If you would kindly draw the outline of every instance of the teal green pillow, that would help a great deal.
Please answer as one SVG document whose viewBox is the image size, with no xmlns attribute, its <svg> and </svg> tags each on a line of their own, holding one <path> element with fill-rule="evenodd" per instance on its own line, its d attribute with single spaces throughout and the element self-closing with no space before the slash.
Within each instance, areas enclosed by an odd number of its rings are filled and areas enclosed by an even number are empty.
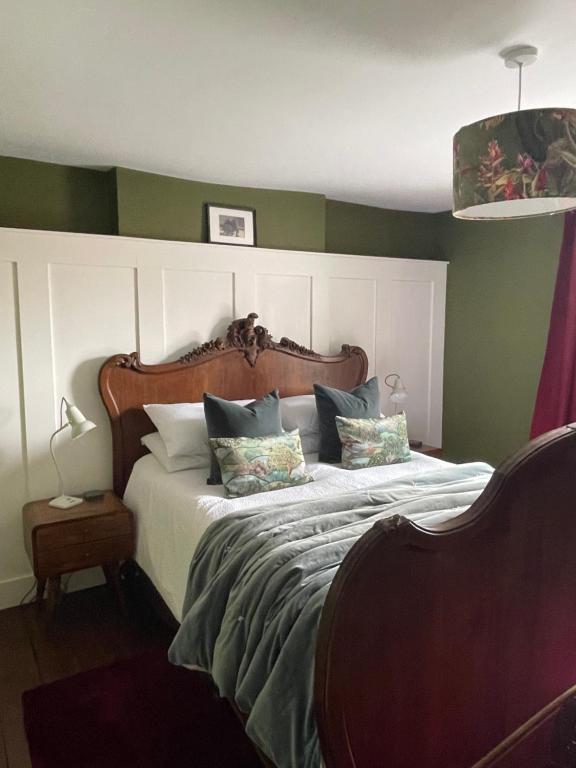
<svg viewBox="0 0 576 768">
<path fill-rule="evenodd" d="M 359 469 L 376 466 L 411 461 L 411 456 L 407 432 L 406 415 L 402 413 L 390 417 L 359 419 L 353 419 L 337 416 L 336 424 L 342 447 L 342 466 L 346 469 Z"/>
<path fill-rule="evenodd" d="M 307 473 L 298 430 L 282 434 L 263 437 L 249 437 L 211 438 L 210 443 L 219 465 L 227 497 L 232 498 L 304 484 L 314 479 Z"/>
<path fill-rule="evenodd" d="M 380 401 L 378 378 L 374 377 L 349 392 L 319 384 L 314 384 L 314 388 L 320 429 L 320 443 L 319 458 L 320 462 L 337 463 L 341 462 L 341 445 L 335 421 L 336 416 L 340 416 L 353 419 L 378 418 L 380 414 Z"/>
<path fill-rule="evenodd" d="M 204 393 L 203 400 L 208 434 L 209 438 L 234 437 L 260 437 L 272 435 L 279 435 L 283 433 L 280 408 L 280 402 L 278 390 L 274 390 L 259 400 L 243 405 L 217 397 L 208 393 Z M 217 460 L 212 455 L 210 475 L 207 482 L 214 485 L 221 484 L 222 480 Z"/>
</svg>

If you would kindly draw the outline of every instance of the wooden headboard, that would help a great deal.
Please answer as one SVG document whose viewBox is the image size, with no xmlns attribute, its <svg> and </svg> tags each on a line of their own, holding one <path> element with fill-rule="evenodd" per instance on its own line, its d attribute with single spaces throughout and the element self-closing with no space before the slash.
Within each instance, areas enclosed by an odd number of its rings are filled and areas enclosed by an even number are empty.
<svg viewBox="0 0 576 768">
<path fill-rule="evenodd" d="M 111 421 L 113 444 L 113 482 L 115 492 L 122 497 L 134 463 L 148 451 L 140 444 L 141 437 L 155 429 L 142 407 L 148 403 L 200 402 L 205 391 L 227 399 L 256 399 L 278 387 L 281 397 L 313 393 L 313 383 L 322 383 L 342 389 L 351 389 L 365 381 L 368 367 L 367 356 L 361 348 L 344 345 L 338 356 L 322 356 L 284 337 L 275 343 L 267 329 L 253 324 L 259 315 L 252 313 L 246 318 L 234 320 L 228 328 L 225 338 L 218 338 L 192 350 L 175 362 L 156 365 L 143 365 L 137 353 L 116 355 L 108 359 L 101 368 L 99 378 L 100 393 Z"/>
</svg>

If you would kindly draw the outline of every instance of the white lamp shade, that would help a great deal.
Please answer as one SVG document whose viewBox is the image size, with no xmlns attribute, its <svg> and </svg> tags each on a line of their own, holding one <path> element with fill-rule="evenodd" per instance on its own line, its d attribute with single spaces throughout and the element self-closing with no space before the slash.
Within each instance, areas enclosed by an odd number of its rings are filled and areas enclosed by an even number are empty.
<svg viewBox="0 0 576 768">
<path fill-rule="evenodd" d="M 95 428 L 96 428 L 96 424 L 91 421 L 86 419 L 85 421 L 78 425 L 72 426 L 71 431 L 71 435 L 72 439 L 78 438 Z"/>
<path fill-rule="evenodd" d="M 88 420 L 76 406 L 66 403 L 66 418 L 71 428 L 71 436 L 73 440 L 80 437 L 95 428 L 97 426 L 92 421 Z"/>
<path fill-rule="evenodd" d="M 401 378 L 398 374 L 389 374 L 385 380 L 386 385 L 392 390 L 389 399 L 393 402 L 397 404 L 404 402 L 408 397 L 408 392 Z M 387 381 L 394 376 L 394 380 L 392 384 Z"/>
</svg>

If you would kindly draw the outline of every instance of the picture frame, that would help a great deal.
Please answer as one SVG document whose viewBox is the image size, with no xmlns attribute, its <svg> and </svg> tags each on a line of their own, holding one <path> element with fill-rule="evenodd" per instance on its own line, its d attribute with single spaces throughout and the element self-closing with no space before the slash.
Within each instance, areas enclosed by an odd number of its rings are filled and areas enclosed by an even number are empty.
<svg viewBox="0 0 576 768">
<path fill-rule="evenodd" d="M 206 203 L 206 210 L 208 243 L 234 245 L 251 247 L 256 246 L 256 213 L 254 208 L 238 206 L 227 206 L 218 204 Z"/>
</svg>

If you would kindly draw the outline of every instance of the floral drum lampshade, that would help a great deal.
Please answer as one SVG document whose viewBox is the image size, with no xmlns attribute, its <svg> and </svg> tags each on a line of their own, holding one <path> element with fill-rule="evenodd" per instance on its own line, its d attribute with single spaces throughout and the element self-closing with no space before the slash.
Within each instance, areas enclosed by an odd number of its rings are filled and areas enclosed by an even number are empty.
<svg viewBox="0 0 576 768">
<path fill-rule="evenodd" d="M 557 213 L 576 208 L 576 109 L 531 109 L 495 116 L 461 128 L 454 138 L 454 216 L 465 219 L 508 219 Z"/>
</svg>

